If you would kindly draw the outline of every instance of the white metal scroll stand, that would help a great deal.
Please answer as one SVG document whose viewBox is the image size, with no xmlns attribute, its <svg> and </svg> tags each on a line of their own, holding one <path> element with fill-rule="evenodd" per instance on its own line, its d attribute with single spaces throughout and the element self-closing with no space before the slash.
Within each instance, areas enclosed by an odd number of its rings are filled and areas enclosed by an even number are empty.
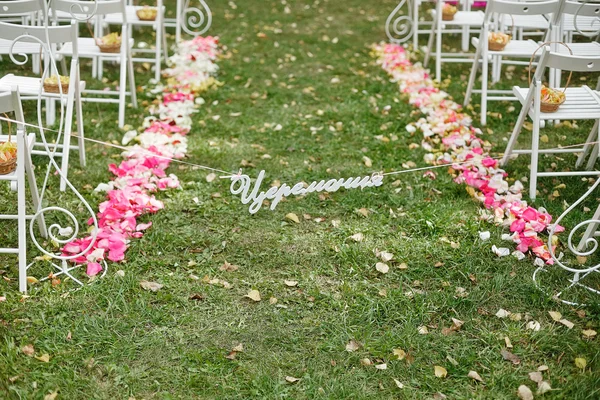
<svg viewBox="0 0 600 400">
<path fill-rule="evenodd" d="M 408 41 L 411 37 L 416 36 L 414 30 L 418 28 L 412 20 L 412 16 L 416 14 L 416 11 L 412 9 L 411 0 L 408 1 L 408 12 L 405 16 L 402 9 L 407 0 L 400 0 L 398 4 L 387 17 L 385 25 L 385 31 L 388 38 L 392 43 L 400 44 Z"/>
<path fill-rule="evenodd" d="M 542 273 L 549 273 L 548 269 L 559 268 L 566 271 L 568 284 L 565 288 L 554 295 L 554 298 L 566 304 L 573 305 L 585 305 L 585 304 L 573 301 L 564 300 L 561 296 L 568 290 L 574 288 L 580 288 L 588 291 L 593 295 L 600 295 L 600 290 L 594 288 L 582 282 L 585 280 L 589 281 L 594 276 L 599 278 L 600 276 L 595 274 L 600 272 L 600 263 L 578 266 L 572 265 L 576 260 L 567 261 L 562 257 L 557 257 L 554 252 L 552 246 L 553 239 L 556 227 L 563 219 L 567 215 L 593 193 L 600 184 L 600 176 L 583 196 L 564 211 L 557 219 L 550 230 L 548 241 L 548 248 L 555 265 L 539 267 L 533 272 L 533 279 L 537 287 L 544 291 L 541 287 L 540 280 Z M 600 213 L 597 211 L 591 219 L 578 223 L 569 233 L 567 240 L 568 249 L 573 255 L 586 258 L 586 262 L 592 257 L 598 248 L 599 244 L 596 238 L 598 226 L 600 225 Z M 575 236 L 582 228 L 586 228 L 580 241 L 574 244 L 577 240 Z"/>
<path fill-rule="evenodd" d="M 166 18 L 164 23 L 166 27 L 173 27 L 176 31 L 176 43 L 180 43 L 182 36 L 182 32 L 196 37 L 202 35 L 210 29 L 212 22 L 212 14 L 210 9 L 205 0 L 177 0 L 176 9 L 176 18 Z"/>
<path fill-rule="evenodd" d="M 56 147 L 52 148 L 50 144 L 46 141 L 42 119 L 42 85 L 40 85 L 37 108 L 38 125 L 43 146 L 50 157 L 39 196 L 39 201 L 30 220 L 29 231 L 33 243 L 51 264 L 56 271 L 39 280 L 41 281 L 62 275 L 70 278 L 79 285 L 84 284 L 71 273 L 81 265 L 71 265 L 76 259 L 85 255 L 92 249 L 97 239 L 98 229 L 98 222 L 95 212 L 85 199 L 68 180 L 63 174 L 55 158 Z M 67 227 L 55 222 L 47 226 L 47 235 L 42 234 L 48 243 L 55 243 L 61 246 L 74 240 L 80 232 L 80 226 L 77 217 L 70 211 L 62 207 L 53 205 L 44 207 L 44 197 L 48 184 L 49 179 L 54 169 L 60 177 L 66 181 L 67 186 L 75 195 L 89 214 L 93 223 L 90 243 L 77 254 L 67 256 L 45 248 L 44 241 L 40 242 L 36 239 L 35 227 L 36 221 L 49 220 L 51 214 L 60 214 L 67 217 Z M 16 38 L 13 42 L 10 49 L 10 58 L 16 65 L 22 65 L 27 62 L 28 58 L 26 54 L 18 54 L 22 59 L 16 59 L 13 50 L 18 42 L 23 41 L 39 43 L 45 56 L 49 61 L 45 66 L 41 77 L 41 81 L 52 75 L 58 75 L 58 70 L 50 43 L 48 30 L 45 30 L 45 37 L 39 37 L 26 33 Z M 56 142 L 60 143 L 65 123 L 64 101 L 60 101 L 60 120 Z M 20 271 L 20 292 L 27 292 L 26 282 L 22 274 L 28 274 L 28 270 L 39 261 L 34 261 L 27 266 L 26 271 Z M 51 6 L 52 0 L 47 3 L 43 2 L 45 8 L 43 17 L 42 26 L 49 27 L 48 10 Z M 26 254 L 25 243 L 20 243 L 19 256 L 25 258 Z M 71 11 L 72 19 L 79 19 L 77 15 L 77 5 Z M 62 92 L 62 86 L 58 85 L 61 99 L 66 94 Z M 104 261 L 104 272 L 102 276 L 106 274 L 107 266 Z M 20 230 L 25 229 L 21 225 Z"/>
</svg>

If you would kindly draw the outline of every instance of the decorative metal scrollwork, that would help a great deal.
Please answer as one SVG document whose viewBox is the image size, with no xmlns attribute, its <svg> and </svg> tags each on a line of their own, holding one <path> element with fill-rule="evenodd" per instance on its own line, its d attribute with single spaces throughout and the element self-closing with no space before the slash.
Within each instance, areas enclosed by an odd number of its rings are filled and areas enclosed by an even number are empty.
<svg viewBox="0 0 600 400">
<path fill-rule="evenodd" d="M 414 35 L 413 29 L 412 12 L 413 12 L 410 0 L 408 2 L 408 12 L 405 16 L 401 11 L 407 0 L 401 0 L 389 15 L 386 20 L 385 27 L 386 34 L 391 42 L 399 44 L 407 41 Z"/>
<path fill-rule="evenodd" d="M 533 277 L 535 283 L 539 285 L 538 281 L 540 272 L 548 272 L 547 269 L 559 267 L 565 271 L 571 276 L 567 288 L 556 294 L 555 298 L 567 304 L 576 305 L 579 304 L 561 299 L 560 296 L 565 290 L 572 288 L 581 288 L 596 294 L 600 294 L 600 291 L 582 283 L 584 279 L 596 273 L 600 272 L 600 263 L 593 263 L 590 265 L 582 265 L 577 267 L 568 264 L 564 257 L 560 256 L 556 256 L 553 246 L 556 228 L 567 215 L 593 193 L 600 184 L 600 178 L 598 178 L 585 194 L 563 212 L 556 220 L 549 231 L 548 244 L 548 249 L 554 263 L 553 267 L 540 267 L 534 272 Z M 600 219 L 597 219 L 597 213 L 593 218 L 579 223 L 569 232 L 567 239 L 567 248 L 574 256 L 578 257 L 578 261 L 585 263 L 589 261 L 592 255 L 598 250 L 599 244 L 595 234 L 600 226 Z M 582 233 L 582 228 L 587 229 Z"/>
<path fill-rule="evenodd" d="M 590 38 L 595 38 L 600 36 L 600 3 L 596 0 L 590 5 L 590 0 L 587 0 L 582 2 L 573 17 L 574 28 L 576 32 L 583 36 Z M 595 16 L 584 15 L 586 16 L 579 15 L 581 11 L 588 7 L 592 4 L 597 7 L 594 11 Z M 578 22 L 579 18 L 583 18 L 586 24 L 586 29 L 582 30 L 579 26 Z M 591 18 L 591 21 L 588 19 Z"/>
<path fill-rule="evenodd" d="M 186 33 L 194 36 L 198 36 L 203 34 L 209 30 L 212 24 L 212 13 L 207 3 L 203 0 L 198 0 L 198 6 L 192 6 L 190 0 L 178 0 L 178 5 L 177 40 L 179 40 L 181 36 L 180 30 Z"/>
</svg>

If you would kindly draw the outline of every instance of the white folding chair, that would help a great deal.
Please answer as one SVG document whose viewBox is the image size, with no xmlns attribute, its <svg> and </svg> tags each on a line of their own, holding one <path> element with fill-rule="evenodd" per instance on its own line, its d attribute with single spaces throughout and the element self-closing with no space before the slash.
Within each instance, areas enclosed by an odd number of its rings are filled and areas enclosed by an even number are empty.
<svg viewBox="0 0 600 400">
<path fill-rule="evenodd" d="M 43 0 L 10 0 L 12 1 L 0 0 L 0 21 L 25 25 L 36 25 L 37 20 L 43 15 L 44 4 Z M 22 43 L 14 48 L 14 54 L 26 54 L 32 56 L 32 71 L 37 74 L 40 70 L 39 66 L 40 60 L 40 46 L 36 44 L 28 44 Z M 0 58 L 4 55 L 8 55 L 10 51 L 11 41 L 0 39 Z"/>
<path fill-rule="evenodd" d="M 41 208 L 39 196 L 31 158 L 31 151 L 36 138 L 34 133 L 27 134 L 24 124 L 17 124 L 16 134 L 10 135 L 10 141 L 17 143 L 17 161 L 16 170 L 11 173 L 0 176 L 0 181 L 6 181 L 10 183 L 11 189 L 17 191 L 17 214 L 0 214 L 0 219 L 9 220 L 17 220 L 18 230 L 18 247 L 0 248 L 0 254 L 16 254 L 18 258 L 19 280 L 19 289 L 22 293 L 27 291 L 27 225 L 27 220 L 31 220 L 35 214 L 27 214 L 26 179 L 29 186 L 31 205 L 35 213 Z M 24 122 L 23 112 L 19 95 L 18 89 L 13 87 L 12 91 L 0 93 L 0 113 L 14 113 L 14 121 Z M 42 237 L 47 237 L 47 229 L 42 213 L 37 218 L 37 223 Z M 9 142 L 9 135 L 0 135 L 0 142 Z"/>
<path fill-rule="evenodd" d="M 477 33 L 481 28 L 484 21 L 484 11 L 470 11 L 472 0 L 460 0 L 459 2 L 463 9 L 459 11 L 454 15 L 454 19 L 450 21 L 444 21 L 442 18 L 442 8 L 445 3 L 442 1 L 438 1 L 435 8 L 432 12 L 433 22 L 428 42 L 427 51 L 424 62 L 424 66 L 427 66 L 432 55 L 435 54 L 435 80 L 441 81 L 441 66 L 443 62 L 452 63 L 456 63 L 471 62 L 472 54 L 467 53 L 469 49 L 469 41 L 472 28 Z M 462 53 L 442 53 L 442 36 L 449 33 L 458 33 L 462 34 L 462 39 L 461 43 Z M 435 40 L 435 51 L 433 51 L 433 44 Z"/>
<path fill-rule="evenodd" d="M 64 142 L 53 144 L 54 157 L 61 157 L 61 169 L 62 175 L 59 190 L 64 191 L 66 187 L 66 178 L 68 174 L 69 154 L 71 149 L 79 151 L 80 166 L 84 167 L 86 163 L 85 155 L 84 132 L 81 99 L 81 94 L 85 87 L 85 82 L 80 80 L 79 69 L 79 61 L 77 47 L 77 27 L 74 22 L 69 25 L 44 27 L 40 26 L 23 26 L 0 22 L 0 37 L 4 40 L 13 41 L 20 38 L 18 43 L 38 43 L 35 38 L 51 47 L 44 49 L 44 59 L 46 64 L 45 73 L 42 78 L 19 76 L 10 73 L 0 78 L 0 91 L 6 91 L 17 85 L 24 100 L 38 100 L 39 96 L 48 100 L 46 104 L 52 104 L 57 100 L 63 103 L 65 107 L 64 120 Z M 68 44 L 72 44 L 72 55 L 69 76 L 70 83 L 68 93 L 51 93 L 43 90 L 43 79 L 58 74 L 55 68 L 56 62 L 55 54 L 58 45 L 64 46 Z M 78 146 L 71 146 L 72 124 L 75 115 L 77 123 Z M 47 118 L 48 125 L 53 125 L 55 107 L 51 106 L 51 110 L 46 110 L 47 117 L 51 114 L 53 118 Z M 34 149 L 33 154 L 48 155 L 46 149 Z M 41 147 L 42 143 L 36 143 L 36 147 Z"/>
<path fill-rule="evenodd" d="M 516 100 L 511 90 L 493 90 L 488 88 L 488 75 L 490 59 L 496 60 L 492 68 L 501 68 L 503 57 L 530 59 L 539 46 L 534 40 L 511 40 L 502 51 L 493 51 L 489 49 L 488 37 L 491 31 L 499 29 L 499 24 L 495 24 L 493 18 L 501 19 L 505 15 L 513 16 L 541 17 L 550 11 L 557 12 L 560 6 L 560 0 L 554 0 L 519 2 L 503 0 L 490 0 L 487 6 L 483 26 L 479 37 L 472 40 L 473 45 L 477 48 L 472 66 L 463 106 L 469 105 L 473 93 L 481 93 L 481 110 L 480 123 L 485 126 L 487 122 L 487 101 L 496 101 Z M 481 90 L 474 89 L 477 75 L 480 65 L 482 81 Z M 495 75 L 499 76 L 501 71 L 497 71 Z"/>
<path fill-rule="evenodd" d="M 58 50 L 59 55 L 73 57 L 75 45 L 77 46 L 79 58 L 91 58 L 94 62 L 113 61 L 120 64 L 120 78 L 118 90 L 97 90 L 87 89 L 83 91 L 82 100 L 86 102 L 109 103 L 115 103 L 119 105 L 118 127 L 123 127 L 125 123 L 126 97 L 130 96 L 133 107 L 137 109 L 137 101 L 135 81 L 131 52 L 134 43 L 129 34 L 129 26 L 125 12 L 125 0 L 84 1 L 78 0 L 53 0 L 51 5 L 54 18 L 58 20 L 58 13 L 76 13 L 77 20 L 81 22 L 83 18 L 95 19 L 96 27 L 100 26 L 103 17 L 112 14 L 121 14 L 123 21 L 121 29 L 121 47 L 119 53 L 102 53 L 96 42 L 96 38 L 83 38 L 79 37 L 76 43 L 67 43 Z M 126 90 L 129 84 L 129 91 Z M 93 34 L 98 34 L 98 30 Z"/>
<path fill-rule="evenodd" d="M 538 160 L 539 154 L 583 153 L 586 147 L 570 148 L 539 149 L 540 127 L 542 121 L 555 120 L 596 120 L 596 124 L 600 118 L 600 96 L 587 86 L 575 87 L 569 87 L 565 89 L 566 100 L 556 112 L 548 113 L 540 111 L 542 82 L 546 68 L 555 68 L 568 71 L 596 73 L 600 71 L 600 54 L 595 57 L 584 57 L 567 55 L 551 51 L 550 46 L 545 46 L 529 88 L 514 87 L 513 90 L 517 98 L 522 103 L 522 108 L 515 126 L 507 145 L 501 164 L 505 166 L 512 155 L 527 154 L 531 156 L 529 187 L 531 199 L 536 199 L 537 177 L 557 176 L 600 176 L 600 171 L 572 171 L 550 172 L 538 172 Z M 532 141 L 531 148 L 515 150 L 514 147 L 523 126 L 528 115 L 532 122 Z"/>
<path fill-rule="evenodd" d="M 155 44 L 155 48 L 151 49 L 132 48 L 132 58 L 133 62 L 150 62 L 155 64 L 155 78 L 158 82 L 161 76 L 161 62 L 162 58 L 167 62 L 168 56 L 168 48 L 166 40 L 164 20 L 165 16 L 165 8 L 163 4 L 163 0 L 156 0 L 156 7 L 157 13 L 156 20 L 152 21 L 148 21 L 140 20 L 137 14 L 138 10 L 142 9 L 142 6 L 126 5 L 125 10 L 125 17 L 130 26 L 129 32 L 130 38 L 133 33 L 133 28 L 137 26 L 142 27 L 149 27 L 155 30 L 156 34 Z M 117 13 L 107 15 L 103 22 L 107 24 L 121 26 L 124 22 L 122 14 Z M 138 57 L 134 55 L 137 53 L 153 54 L 154 58 L 144 57 Z"/>
</svg>

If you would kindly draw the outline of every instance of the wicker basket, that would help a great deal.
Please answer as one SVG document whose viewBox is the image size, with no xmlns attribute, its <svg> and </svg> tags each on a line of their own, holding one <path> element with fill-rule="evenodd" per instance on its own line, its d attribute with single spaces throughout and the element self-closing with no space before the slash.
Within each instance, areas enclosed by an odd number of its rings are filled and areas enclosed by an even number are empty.
<svg viewBox="0 0 600 400">
<path fill-rule="evenodd" d="M 135 12 L 139 20 L 144 21 L 155 21 L 157 17 L 157 10 L 153 8 L 145 7 L 140 9 L 139 9 Z M 148 11 L 150 11 L 150 10 L 155 12 L 150 13 L 150 15 L 148 15 Z"/>
<path fill-rule="evenodd" d="M 61 93 L 61 90 L 59 89 L 59 84 L 53 84 L 45 83 L 44 81 L 43 85 L 44 91 L 48 93 L 55 93 L 57 94 Z M 64 94 L 68 93 L 69 89 L 69 85 L 68 83 L 66 84 L 62 84 L 60 85 L 62 88 L 62 94 Z"/>
<path fill-rule="evenodd" d="M 121 48 L 121 43 L 109 44 L 104 44 L 101 39 L 96 39 L 96 45 L 101 49 L 99 50 L 103 53 L 119 53 Z"/>
<path fill-rule="evenodd" d="M 454 20 L 454 15 L 457 13 L 455 12 L 451 12 L 445 13 L 447 12 L 442 12 L 442 20 L 446 21 L 450 21 Z"/>
<path fill-rule="evenodd" d="M 0 175 L 6 175 L 12 172 L 16 169 L 16 165 L 17 161 L 16 157 L 13 158 L 7 161 L 0 161 Z M 11 141 L 10 122 L 9 120 L 8 125 L 8 141 L 10 142 Z M 0 144 L 4 143 L 5 142 L 0 142 Z"/>
<path fill-rule="evenodd" d="M 561 101 L 558 103 L 550 103 L 542 101 L 540 103 L 540 111 L 546 113 L 552 113 L 557 112 L 559 108 L 566 100 L 566 96 L 563 96 Z M 568 49 L 570 54 L 573 55 L 572 49 L 568 45 L 563 42 L 545 42 L 540 45 L 535 51 L 532 55 L 529 63 L 528 74 L 528 79 L 530 87 L 531 85 L 531 76 L 532 64 L 535 56 L 538 51 L 546 45 L 555 43 L 562 45 Z M 570 71 L 565 87 L 563 89 L 563 93 L 566 93 L 566 90 L 569 86 L 572 76 L 573 72 Z"/>
<path fill-rule="evenodd" d="M 500 42 L 494 40 L 488 39 L 488 49 L 492 51 L 503 51 L 506 46 L 510 41 L 511 40 L 511 36 L 507 34 L 499 33 L 495 33 L 498 34 L 496 35 L 501 34 L 504 41 Z"/>
</svg>

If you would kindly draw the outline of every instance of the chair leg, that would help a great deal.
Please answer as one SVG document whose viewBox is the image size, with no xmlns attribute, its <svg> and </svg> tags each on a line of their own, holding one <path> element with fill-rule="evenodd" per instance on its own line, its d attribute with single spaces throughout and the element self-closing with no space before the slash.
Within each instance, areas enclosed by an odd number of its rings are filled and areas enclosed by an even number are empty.
<svg viewBox="0 0 600 400">
<path fill-rule="evenodd" d="M 482 126 L 485 126 L 487 122 L 487 101 L 488 79 L 488 69 L 489 65 L 488 54 L 484 47 L 482 59 L 482 75 L 481 94 L 480 121 Z"/>
<path fill-rule="evenodd" d="M 433 43 L 437 28 L 437 17 L 432 23 L 432 25 L 430 33 L 428 40 L 427 50 L 424 61 L 424 67 L 427 68 L 429 61 L 430 60 L 433 46 Z"/>
<path fill-rule="evenodd" d="M 583 150 L 578 157 L 576 164 L 576 168 L 580 168 L 582 166 L 585 159 L 586 158 L 589 151 L 598 145 L 597 142 L 594 146 L 589 143 L 596 141 L 596 129 L 598 129 L 598 120 L 596 120 L 596 121 L 586 140 L 586 142 L 583 148 Z"/>
<path fill-rule="evenodd" d="M 79 157 L 80 161 L 80 166 L 85 168 L 86 164 L 85 137 L 83 119 L 81 94 L 82 88 L 78 87 L 75 95 L 76 119 L 78 134 Z"/>
<path fill-rule="evenodd" d="M 479 66 L 481 54 L 481 43 L 477 48 L 469 78 L 469 80 L 463 104 L 465 107 L 470 104 L 472 95 L 475 85 L 477 73 Z"/>
<path fill-rule="evenodd" d="M 133 62 L 131 58 L 131 53 L 130 53 L 128 58 L 127 59 L 128 75 L 129 83 L 131 94 L 131 102 L 133 107 L 136 108 L 138 107 L 137 98 L 137 91 L 135 81 L 135 76 L 134 71 Z"/>
<path fill-rule="evenodd" d="M 600 148 L 600 144 L 596 143 L 592 149 L 592 151 L 588 160 L 587 167 L 586 165 L 587 170 L 592 170 L 597 160 Z M 595 133 L 593 129 L 592 132 L 596 134 L 595 140 L 596 142 L 600 141 L 600 128 L 599 124 L 600 120 L 596 120 L 595 127 Z"/>
<path fill-rule="evenodd" d="M 541 101 L 541 96 L 540 91 L 536 88 L 534 96 L 535 96 L 534 105 L 534 113 L 532 135 L 531 157 L 530 172 L 530 185 L 529 190 L 531 199 L 535 200 L 537 193 L 537 177 L 539 153 L 539 132 L 540 128 L 539 109 L 539 105 Z"/>
<path fill-rule="evenodd" d="M 418 18 L 419 10 L 419 0 L 413 0 L 413 27 L 412 25 L 413 33 L 413 46 L 414 50 L 418 50 L 418 42 L 419 20 L 419 16 Z"/>
<path fill-rule="evenodd" d="M 38 191 L 34 170 L 30 152 L 28 150 L 24 155 L 26 163 L 25 168 L 25 172 L 27 176 L 33 206 L 36 213 L 41 207 L 41 203 Z M 44 216 L 41 213 L 38 219 L 38 228 L 42 237 L 47 238 L 47 229 Z"/>
<path fill-rule="evenodd" d="M 169 49 L 167 41 L 166 30 L 165 26 L 164 25 L 164 19 L 162 23 L 162 29 L 161 27 L 162 32 L 163 48 L 164 60 L 166 64 L 168 62 L 169 54 Z"/>
<path fill-rule="evenodd" d="M 67 98 L 67 104 L 65 116 L 65 124 L 63 145 L 61 163 L 61 172 L 60 191 L 65 191 L 68 172 L 70 151 L 70 142 L 72 130 L 74 102 L 74 97 L 75 85 L 70 85 L 70 87 Z"/>
<path fill-rule="evenodd" d="M 18 249 L 19 287 L 19 291 L 25 293 L 27 292 L 27 280 L 26 235 L 26 207 L 25 184 L 25 160 L 22 155 L 17 161 L 17 188 L 18 210 Z M 17 135 L 17 144 L 18 154 L 24 155 L 25 143 L 24 132 L 20 131 Z"/>
<path fill-rule="evenodd" d="M 442 42 L 442 30 L 443 28 L 441 24 L 440 25 L 438 29 L 436 29 L 436 67 L 435 78 L 439 83 L 441 80 L 441 64 Z"/>
<path fill-rule="evenodd" d="M 162 45 L 162 38 L 161 19 L 159 16 L 159 20 L 156 26 L 156 43 L 155 66 L 155 80 L 159 82 L 161 75 L 161 68 L 162 50 L 163 52 Z"/>
<path fill-rule="evenodd" d="M 507 144 L 504 154 L 500 162 L 501 167 L 507 164 L 510 157 L 513 149 L 517 141 L 519 135 L 528 113 L 528 107 L 523 106 L 516 124 L 515 125 Z"/>
<path fill-rule="evenodd" d="M 118 125 L 121 129 L 125 123 L 125 111 L 127 100 L 126 96 L 127 82 L 127 69 L 128 61 L 126 56 L 122 53 L 121 61 L 120 66 L 120 73 L 119 96 L 119 108 Z"/>
</svg>

